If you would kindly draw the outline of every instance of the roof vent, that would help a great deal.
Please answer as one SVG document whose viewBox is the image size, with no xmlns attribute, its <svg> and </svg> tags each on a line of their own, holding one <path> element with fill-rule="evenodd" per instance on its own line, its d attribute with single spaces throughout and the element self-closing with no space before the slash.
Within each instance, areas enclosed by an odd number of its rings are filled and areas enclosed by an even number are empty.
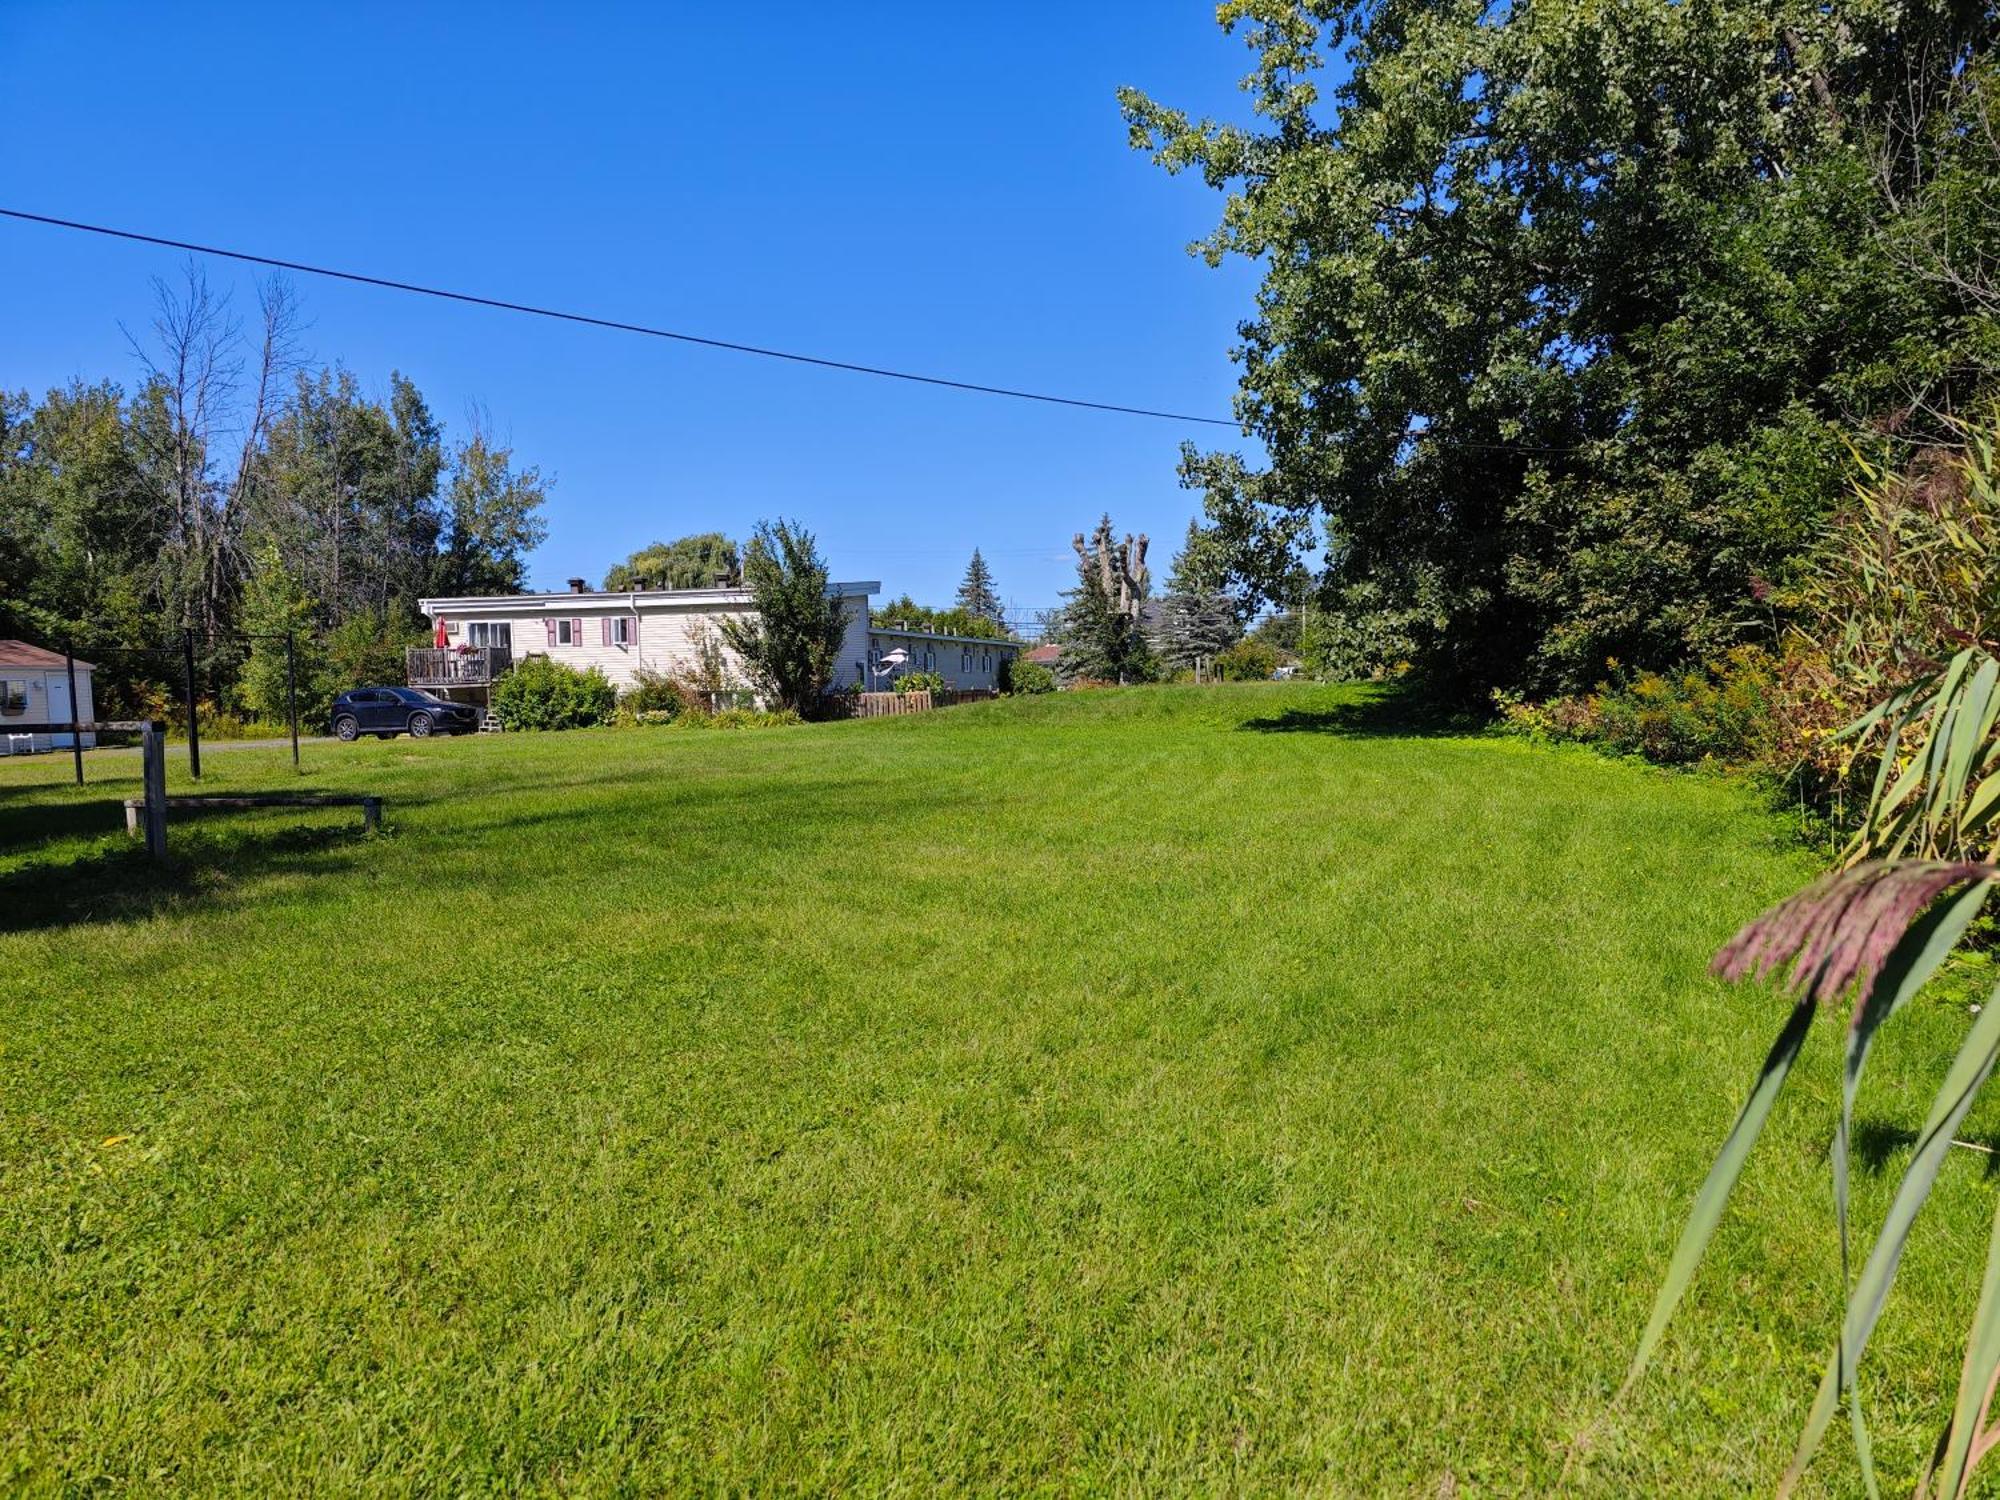
<svg viewBox="0 0 2000 1500">
<path fill-rule="evenodd" d="M 567 580 L 569 589 L 572 593 L 581 594 L 587 591 L 586 579 L 580 578 L 571 578 Z"/>
</svg>

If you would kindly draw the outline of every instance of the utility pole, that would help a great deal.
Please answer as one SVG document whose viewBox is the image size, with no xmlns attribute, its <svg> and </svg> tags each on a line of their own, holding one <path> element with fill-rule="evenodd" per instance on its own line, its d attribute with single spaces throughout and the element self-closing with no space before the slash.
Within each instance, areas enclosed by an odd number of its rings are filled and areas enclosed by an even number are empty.
<svg viewBox="0 0 2000 1500">
<path fill-rule="evenodd" d="M 190 768 L 192 779 L 199 780 L 201 776 L 200 748 L 197 706 L 197 685 L 193 633 L 191 629 L 183 629 L 183 647 Z"/>
<path fill-rule="evenodd" d="M 299 739 L 296 695 L 295 636 L 292 631 L 286 631 L 286 665 L 288 713 L 292 756 L 295 772 L 299 771 Z"/>
<path fill-rule="evenodd" d="M 70 733 L 72 742 L 75 781 L 80 787 L 84 781 L 81 736 L 78 708 L 77 685 L 73 647 L 73 642 L 65 647 L 65 662 L 68 688 Z"/>
</svg>

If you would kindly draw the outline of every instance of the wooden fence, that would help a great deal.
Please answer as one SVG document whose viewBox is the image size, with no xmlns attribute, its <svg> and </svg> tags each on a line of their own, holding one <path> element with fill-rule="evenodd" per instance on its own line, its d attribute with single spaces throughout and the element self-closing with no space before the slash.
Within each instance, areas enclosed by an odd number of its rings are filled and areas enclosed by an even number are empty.
<svg viewBox="0 0 2000 1500">
<path fill-rule="evenodd" d="M 925 691 L 906 693 L 886 692 L 833 695 L 827 700 L 827 718 L 869 718 L 926 712 L 963 703 L 997 698 L 998 693 L 990 689 L 948 690 L 935 692 Z"/>
</svg>

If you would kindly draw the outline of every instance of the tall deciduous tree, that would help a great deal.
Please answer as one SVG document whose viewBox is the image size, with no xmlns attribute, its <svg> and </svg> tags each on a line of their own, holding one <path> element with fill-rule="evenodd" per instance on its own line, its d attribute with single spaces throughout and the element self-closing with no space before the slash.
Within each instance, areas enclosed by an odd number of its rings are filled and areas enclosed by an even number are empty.
<svg viewBox="0 0 2000 1500">
<path fill-rule="evenodd" d="M 527 555 L 547 537 L 547 525 L 540 513 L 547 490 L 537 468 L 514 469 L 511 449 L 497 446 L 477 428 L 454 454 L 439 546 L 432 570 L 435 592 L 446 595 L 518 592 L 525 584 Z"/>
<path fill-rule="evenodd" d="M 724 617 L 719 624 L 724 637 L 761 689 L 787 708 L 810 713 L 833 677 L 846 627 L 845 603 L 830 592 L 830 574 L 812 535 L 791 521 L 760 522 L 744 553 L 744 581 L 754 599 L 756 615 Z"/>
<path fill-rule="evenodd" d="M 1305 557 L 1321 560 L 1313 611 L 1353 653 L 1411 659 L 1470 688 L 1587 684 L 1610 655 L 1648 665 L 1711 652 L 1769 623 L 1751 597 L 1754 578 L 1783 578 L 1839 497 L 1844 429 L 1869 416 L 1918 438 L 1993 379 L 1997 350 L 1973 275 L 1919 274 L 1922 250 L 1947 238 L 1897 232 L 1936 198 L 1951 163 L 1959 222 L 1998 185 L 1966 146 L 1979 124 L 1968 100 L 1992 96 L 1995 9 L 1984 1 L 1893 6 L 1784 0 L 1439 7 L 1343 0 L 1228 0 L 1219 15 L 1252 46 L 1255 126 L 1199 121 L 1132 90 L 1121 95 L 1133 139 L 1169 170 L 1196 169 L 1228 199 L 1204 254 L 1255 259 L 1265 279 L 1243 339 L 1239 412 L 1269 454 L 1262 470 L 1232 453 L 1185 453 L 1183 478 L 1201 491 L 1235 570 L 1270 602 L 1297 603 L 1285 580 Z"/>
<path fill-rule="evenodd" d="M 688 535 L 671 542 L 658 542 L 632 553 L 624 562 L 614 565 L 604 577 L 605 590 L 623 590 L 640 587 L 664 589 L 694 589 L 741 582 L 742 566 L 737 544 L 719 532 Z"/>
<path fill-rule="evenodd" d="M 298 378 L 289 407 L 274 424 L 254 489 L 257 539 L 274 541 L 289 568 L 320 602 L 332 623 L 367 611 L 407 616 L 430 584 L 445 520 L 438 496 L 443 459 L 440 429 L 411 381 L 392 374 L 389 404 L 367 398 L 352 373 L 334 368 Z"/>
<path fill-rule="evenodd" d="M 997 627 L 1004 623 L 1004 610 L 990 571 L 979 549 L 975 547 L 958 590 L 956 601 L 958 610 L 971 617 L 989 621 Z"/>
</svg>

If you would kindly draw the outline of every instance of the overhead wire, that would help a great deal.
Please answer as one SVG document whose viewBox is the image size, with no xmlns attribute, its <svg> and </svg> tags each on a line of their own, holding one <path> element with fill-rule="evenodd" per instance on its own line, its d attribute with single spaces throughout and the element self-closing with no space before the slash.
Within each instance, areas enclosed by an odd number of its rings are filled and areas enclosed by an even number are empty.
<svg viewBox="0 0 2000 1500">
<path fill-rule="evenodd" d="M 0 217 L 120 240 L 151 245 L 400 292 L 832 370 L 992 396 L 1176 422 L 1239 428 L 1238 421 L 981 383 L 808 354 L 410 282 L 130 230 L 0 207 Z"/>
</svg>

